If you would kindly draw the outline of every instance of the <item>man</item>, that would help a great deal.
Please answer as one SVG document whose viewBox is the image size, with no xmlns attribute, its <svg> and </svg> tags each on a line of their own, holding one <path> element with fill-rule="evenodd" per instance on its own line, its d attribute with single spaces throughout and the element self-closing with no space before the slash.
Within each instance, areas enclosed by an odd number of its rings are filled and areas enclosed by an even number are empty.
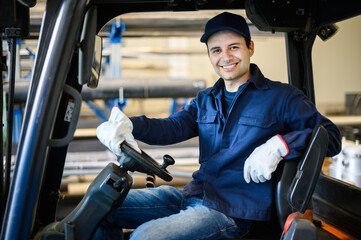
<svg viewBox="0 0 361 240">
<path fill-rule="evenodd" d="M 200 92 L 195 99 L 181 111 L 163 119 L 150 119 L 144 116 L 128 118 L 117 108 L 113 108 L 109 121 L 99 126 L 97 131 L 99 140 L 116 154 L 121 155 L 119 144 L 125 140 L 139 150 L 134 138 L 149 144 L 165 145 L 179 142 L 199 136 L 200 155 L 199 159 L 200 167 L 193 175 L 193 180 L 181 190 L 165 186 L 153 189 L 131 190 L 121 207 L 113 212 L 103 223 L 96 235 L 114 239 L 111 232 L 121 228 L 134 228 L 132 239 L 203 239 L 240 238 L 246 234 L 254 221 L 269 221 L 273 214 L 273 181 L 272 174 L 281 160 L 290 161 L 302 154 L 312 130 L 316 125 L 321 124 L 329 131 L 329 141 L 328 156 L 332 156 L 340 152 L 340 134 L 336 126 L 318 112 L 313 104 L 299 90 L 286 84 L 271 81 L 263 76 L 259 68 L 254 64 L 249 63 L 255 49 L 246 21 L 243 17 L 225 12 L 214 17 L 206 24 L 205 32 L 200 41 L 206 43 L 210 61 L 220 78 L 213 87 Z"/>
</svg>

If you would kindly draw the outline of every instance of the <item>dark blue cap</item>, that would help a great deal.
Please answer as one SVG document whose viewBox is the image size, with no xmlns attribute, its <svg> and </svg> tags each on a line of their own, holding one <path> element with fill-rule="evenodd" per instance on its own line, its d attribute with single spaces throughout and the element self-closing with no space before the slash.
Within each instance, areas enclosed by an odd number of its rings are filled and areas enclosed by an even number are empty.
<svg viewBox="0 0 361 240">
<path fill-rule="evenodd" d="M 234 14 L 228 12 L 224 12 L 214 17 L 208 21 L 205 27 L 205 32 L 201 38 L 200 41 L 206 43 L 209 37 L 216 32 L 223 30 L 229 30 L 237 33 L 241 35 L 250 41 L 252 39 L 251 38 L 248 25 L 246 21 L 242 16 Z"/>
</svg>

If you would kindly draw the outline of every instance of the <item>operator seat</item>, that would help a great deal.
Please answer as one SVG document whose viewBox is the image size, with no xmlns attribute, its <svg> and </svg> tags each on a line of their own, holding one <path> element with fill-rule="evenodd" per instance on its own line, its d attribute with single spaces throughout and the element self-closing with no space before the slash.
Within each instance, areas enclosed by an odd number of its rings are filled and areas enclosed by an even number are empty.
<svg viewBox="0 0 361 240">
<path fill-rule="evenodd" d="M 323 126 L 319 125 L 314 128 L 303 156 L 298 161 L 290 160 L 282 161 L 276 171 L 277 179 L 275 189 L 275 206 L 278 218 L 270 223 L 260 222 L 256 222 L 249 233 L 245 237 L 245 239 L 281 239 L 292 239 L 296 240 L 301 239 L 318 239 L 317 229 L 313 224 L 312 220 L 311 199 L 319 177 L 324 159 L 326 155 L 328 146 L 328 132 Z M 279 232 L 280 226 L 284 233 Z"/>
</svg>

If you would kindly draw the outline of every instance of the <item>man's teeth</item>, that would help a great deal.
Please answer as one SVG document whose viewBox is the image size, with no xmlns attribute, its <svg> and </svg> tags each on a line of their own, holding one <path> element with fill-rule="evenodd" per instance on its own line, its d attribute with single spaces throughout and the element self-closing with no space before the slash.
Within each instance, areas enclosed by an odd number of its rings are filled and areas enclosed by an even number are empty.
<svg viewBox="0 0 361 240">
<path fill-rule="evenodd" d="M 221 66 L 225 69 L 230 69 L 234 67 L 236 65 L 234 64 L 230 65 Z"/>
</svg>

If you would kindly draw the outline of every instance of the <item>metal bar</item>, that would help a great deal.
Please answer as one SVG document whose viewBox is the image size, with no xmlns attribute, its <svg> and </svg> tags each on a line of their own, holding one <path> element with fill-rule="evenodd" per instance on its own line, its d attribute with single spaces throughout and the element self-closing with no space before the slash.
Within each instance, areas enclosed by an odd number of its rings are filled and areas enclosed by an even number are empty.
<svg viewBox="0 0 361 240">
<path fill-rule="evenodd" d="M 11 37 L 8 40 L 10 55 L 9 87 L 8 100 L 7 125 L 7 129 L 6 152 L 5 170 L 4 185 L 4 190 L 5 198 L 7 198 L 9 190 L 10 182 L 10 169 L 11 165 L 12 145 L 13 120 L 14 104 L 14 97 L 15 81 L 16 59 L 16 38 Z"/>
<path fill-rule="evenodd" d="M 0 155 L 3 160 L 3 119 L 2 121 L 3 112 L 3 68 L 5 65 L 5 63 L 3 63 L 3 49 L 2 47 L 3 41 L 2 33 L 1 35 L 2 30 L 0 27 L 0 125 L 1 129 L 0 140 Z M 3 173 L 4 166 L 3 161 L 0 161 L 0 174 L 1 172 L 0 179 L 0 195 L 1 193 L 0 200 L 0 224 L 2 224 L 6 202 L 3 183 L 4 185 L 4 177 Z"/>
<path fill-rule="evenodd" d="M 45 170 L 47 158 L 48 141 L 50 137 L 54 123 L 60 99 L 73 52 L 75 48 L 76 39 L 79 37 L 81 22 L 85 12 L 86 0 L 79 1 L 75 0 L 63 0 L 61 3 L 56 0 L 50 0 L 47 2 L 46 19 L 43 23 L 39 48 L 42 56 L 36 59 L 34 73 L 32 80 L 37 87 L 31 87 L 30 91 L 35 95 L 29 97 L 30 101 L 27 104 L 24 119 L 24 123 L 28 127 L 22 129 L 16 162 L 14 177 L 9 193 L 9 198 L 2 227 L 1 239 L 29 239 L 36 214 L 41 184 Z M 46 32 L 42 30 L 48 28 Z"/>
<path fill-rule="evenodd" d="M 315 103 L 315 97 L 313 81 L 312 58 L 311 54 L 312 52 L 312 47 L 316 36 L 317 30 L 313 30 L 310 34 L 294 32 L 286 33 L 286 42 L 287 58 L 289 82 L 292 85 L 298 88 L 304 92 L 306 96 L 310 98 L 313 103 Z"/>
<path fill-rule="evenodd" d="M 35 222 L 39 223 L 39 226 L 34 227 L 35 230 L 54 221 L 59 198 L 59 191 L 62 178 L 63 170 L 68 147 L 68 145 L 60 146 L 53 146 L 50 142 L 47 156 L 48 162 L 43 177 L 43 182 L 41 188 L 41 192 L 39 197 L 37 215 Z M 69 101 L 72 101 L 72 97 L 64 91 L 60 101 L 57 114 L 54 125 L 52 134 L 51 135 L 52 139 L 64 139 L 71 129 L 71 124 L 68 122 L 70 115 L 68 111 Z M 77 77 L 78 71 L 78 54 L 74 52 L 66 80 L 66 84 L 74 88 L 79 92 L 80 90 Z M 72 112 L 71 117 L 78 121 L 77 113 Z"/>
<path fill-rule="evenodd" d="M 305 74 L 306 97 L 307 95 L 315 105 L 316 103 L 315 97 L 314 82 L 313 76 L 312 57 L 312 47 L 314 42 L 317 35 L 317 30 L 315 30 L 309 34 L 306 41 L 304 43 L 303 54 L 303 58 L 305 73 Z"/>
</svg>

